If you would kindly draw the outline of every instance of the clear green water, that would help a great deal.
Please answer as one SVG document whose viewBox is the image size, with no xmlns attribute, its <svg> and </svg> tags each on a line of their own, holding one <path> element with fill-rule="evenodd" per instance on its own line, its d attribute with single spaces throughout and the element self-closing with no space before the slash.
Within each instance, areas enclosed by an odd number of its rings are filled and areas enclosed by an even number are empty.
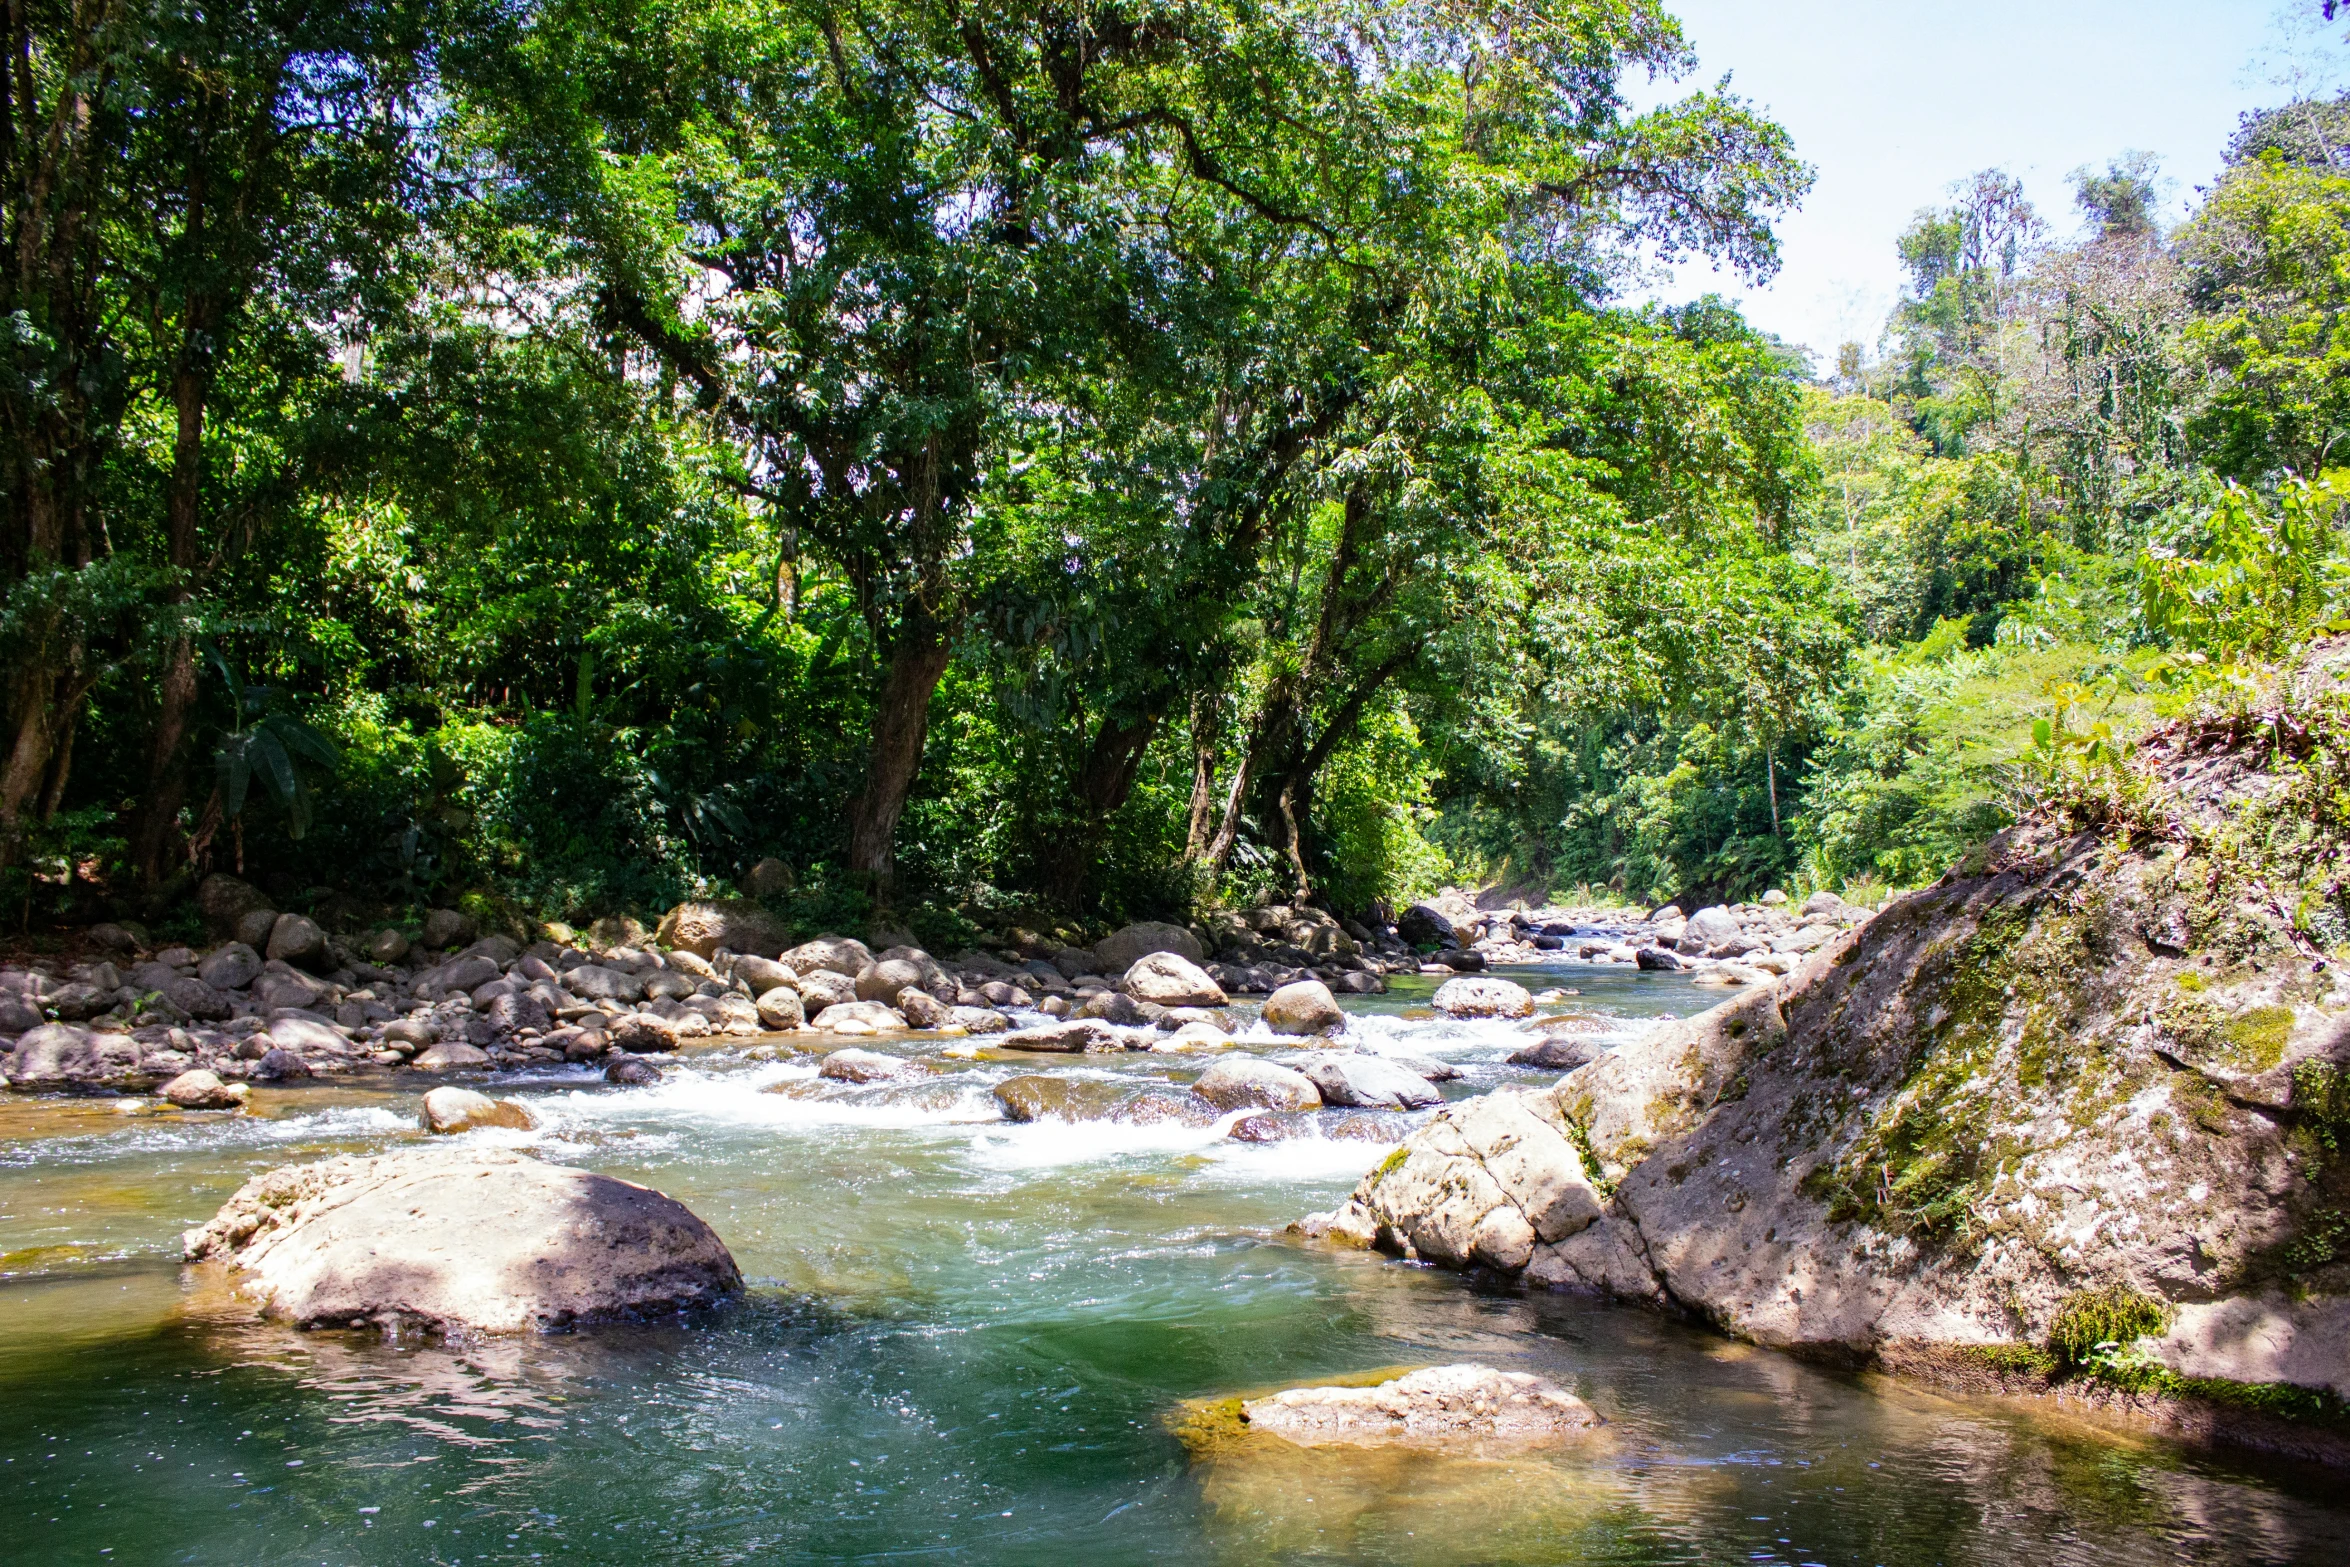
<svg viewBox="0 0 2350 1567">
<path fill-rule="evenodd" d="M 699 1322 L 459 1345 L 264 1328 L 177 1259 L 176 1240 L 254 1171 L 294 1159 L 409 1142 L 416 1092 L 387 1085 L 290 1088 L 240 1120 L 124 1115 L 104 1101 L 14 1101 L 0 1111 L 0 1553 L 6 1562 L 379 1563 L 812 1561 L 1570 1563 L 2350 1562 L 2350 1512 L 2338 1477 L 2208 1456 L 1812 1368 L 1632 1311 L 1495 1286 L 1284 1239 L 1289 1219 L 1337 1200 L 1386 1145 L 1333 1139 L 1244 1146 L 1192 1127 L 1010 1126 L 995 1119 L 986 1086 L 1017 1071 L 1065 1070 L 1181 1083 L 1200 1063 L 1165 1057 L 958 1066 L 920 1086 L 761 1092 L 809 1071 L 720 1052 L 643 1091 L 552 1077 L 523 1088 L 551 1123 L 534 1141 L 549 1155 L 649 1182 L 685 1200 L 724 1234 L 755 1286 L 748 1300 Z M 1603 1440 L 1511 1462 L 1251 1449 L 1196 1463 L 1168 1428 L 1182 1401 L 1366 1368 L 1461 1359 L 1537 1371 L 1570 1383 L 1611 1420 Z M 1461 1060 L 1470 1093 L 1529 1077 L 1497 1066 L 1508 1030 L 1412 1019 L 1412 989 L 1364 1008 L 1363 1030 Z M 1636 1019 L 1694 1010 L 1711 998 L 1668 976 L 1586 976 L 1584 1004 Z"/>
</svg>

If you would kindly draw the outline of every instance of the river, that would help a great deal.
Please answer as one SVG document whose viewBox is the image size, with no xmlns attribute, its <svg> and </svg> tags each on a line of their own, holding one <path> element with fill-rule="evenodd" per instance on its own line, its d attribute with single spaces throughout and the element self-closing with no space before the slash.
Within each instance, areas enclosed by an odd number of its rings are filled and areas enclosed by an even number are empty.
<svg viewBox="0 0 2350 1567">
<path fill-rule="evenodd" d="M 458 1344 L 256 1325 L 210 1274 L 180 1267 L 177 1237 L 264 1167 L 414 1142 L 419 1084 L 385 1079 L 257 1089 L 255 1113 L 234 1118 L 145 1113 L 102 1098 L 0 1100 L 0 1560 L 33 1563 L 971 1562 L 976 1563 L 2071 1563 L 2350 1562 L 2350 1504 L 2337 1476 L 2100 1430 L 2002 1401 L 1956 1399 L 1800 1363 L 1640 1311 L 1475 1280 L 1285 1238 L 1288 1220 L 1339 1201 L 1395 1134 L 1238 1143 L 1216 1126 L 1003 1122 L 988 1089 L 1015 1072 L 1076 1072 L 1139 1092 L 1151 1080 L 1178 1091 L 1206 1060 L 1171 1055 L 951 1062 L 917 1085 L 816 1083 L 809 1060 L 758 1060 L 741 1040 L 693 1055 L 658 1087 L 612 1090 L 582 1070 L 502 1085 L 542 1114 L 541 1132 L 470 1134 L 651 1184 L 685 1201 L 725 1237 L 753 1285 L 746 1299 L 699 1321 Z M 1466 1360 L 1543 1373 L 1572 1387 L 1610 1421 L 1602 1438 L 1521 1460 L 1255 1450 L 1195 1461 L 1171 1428 L 1185 1401 L 1375 1368 Z M 1348 998 L 1353 1033 L 1460 1064 L 1451 1097 L 1547 1079 L 1500 1063 L 1525 1036 L 1504 1023 L 1450 1023 L 1424 1011 L 1428 982 L 1404 978 L 1387 998 Z M 1513 976 L 1583 990 L 1574 1003 L 1627 1033 L 1718 1000 L 1682 978 L 1567 966 Z"/>
</svg>

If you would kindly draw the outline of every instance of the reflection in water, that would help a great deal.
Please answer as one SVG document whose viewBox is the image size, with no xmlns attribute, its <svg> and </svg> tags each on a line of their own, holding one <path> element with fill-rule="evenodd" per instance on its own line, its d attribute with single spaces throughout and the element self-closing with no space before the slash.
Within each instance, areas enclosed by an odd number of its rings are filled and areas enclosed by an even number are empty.
<svg viewBox="0 0 2350 1567">
<path fill-rule="evenodd" d="M 1837 1376 L 1642 1314 L 1287 1242 L 1285 1221 L 1336 1199 L 1387 1145 L 1322 1136 L 1237 1144 L 1216 1123 L 1002 1122 L 989 1090 L 1020 1072 L 1083 1072 L 1105 1100 L 1180 1090 L 1205 1062 L 1179 1057 L 955 1060 L 911 1084 L 819 1083 L 807 1063 L 718 1047 L 650 1089 L 610 1092 L 584 1073 L 552 1071 L 524 1091 L 548 1123 L 539 1134 L 480 1134 L 668 1189 L 714 1223 L 756 1284 L 751 1297 L 702 1320 L 463 1344 L 258 1325 L 217 1270 L 179 1268 L 175 1242 L 252 1172 L 284 1161 L 412 1141 L 415 1090 L 379 1082 L 266 1090 L 253 1118 L 125 1114 L 101 1100 L 0 1103 L 0 1500 L 11 1516 L 10 1558 L 275 1562 L 890 1560 L 928 1554 L 975 1562 L 1771 1562 L 2132 1563 L 2350 1560 L 2333 1481 L 2102 1434 L 2007 1407 Z M 1300 1449 L 1261 1439 L 1193 1459 L 1167 1418 L 1186 1401 L 1388 1366 L 1475 1359 L 1558 1379 L 1609 1419 L 1603 1441 L 1495 1459 Z M 1356 1017 L 1357 1035 L 1459 1062 L 1458 1094 L 1545 1078 L 1502 1063 L 1524 1035 L 1508 1024 L 1413 1020 L 1407 994 Z M 1637 1025 L 1706 1000 L 1679 981 L 1595 976 L 1576 1005 Z"/>
</svg>

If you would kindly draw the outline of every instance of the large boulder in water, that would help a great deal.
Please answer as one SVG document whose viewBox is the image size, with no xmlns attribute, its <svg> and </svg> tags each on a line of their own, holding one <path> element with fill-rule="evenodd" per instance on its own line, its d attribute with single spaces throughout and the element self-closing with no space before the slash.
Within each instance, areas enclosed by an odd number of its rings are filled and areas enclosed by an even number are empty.
<svg viewBox="0 0 2350 1567">
<path fill-rule="evenodd" d="M 1301 1387 L 1242 1402 L 1241 1417 L 1251 1428 L 1305 1446 L 1333 1445 L 1488 1446 L 1544 1443 L 1581 1435 L 1604 1423 L 1588 1405 L 1559 1386 L 1530 1374 L 1504 1372 L 1478 1364 L 1428 1367 L 1371 1387 Z"/>
<path fill-rule="evenodd" d="M 1294 1036 L 1310 1036 L 1338 1031 L 1345 1026 L 1345 1015 L 1327 986 L 1319 981 L 1305 980 L 1287 984 L 1272 992 L 1263 1008 L 1263 1020 L 1272 1032 Z"/>
<path fill-rule="evenodd" d="M 742 1287 L 739 1270 L 719 1236 L 681 1204 L 661 1193 L 607 1176 L 498 1151 L 428 1149 L 276 1168 L 249 1181 L 209 1223 L 183 1236 L 185 1257 L 232 1264 L 267 1317 L 307 1327 L 380 1320 L 388 1315 L 438 1328 L 507 1332 L 667 1312 L 714 1303 Z"/>
<path fill-rule="evenodd" d="M 1166 1007 L 1221 1007 L 1229 999 L 1215 980 L 1189 959 L 1172 952 L 1150 953 L 1129 966 L 1120 982 L 1126 994 L 1138 1002 L 1147 1002 Z"/>
<path fill-rule="evenodd" d="M 1283 1111 L 1318 1109 L 1322 1102 L 1318 1088 L 1304 1073 L 1270 1062 L 1236 1054 L 1217 1061 L 1193 1084 L 1193 1092 L 1220 1111 L 1255 1108 Z"/>
<path fill-rule="evenodd" d="M 1141 959 L 1153 953 L 1170 952 L 1196 964 L 1205 958 L 1205 950 L 1198 938 L 1185 928 L 1160 922 L 1146 922 L 1128 925 L 1097 943 L 1093 949 L 1093 957 L 1104 973 L 1124 973 Z"/>
<path fill-rule="evenodd" d="M 741 900 L 715 900 L 680 903 L 662 918 L 655 937 L 663 945 L 688 951 L 706 959 L 722 947 L 732 951 L 773 958 L 790 943 L 790 933 L 783 921 L 757 903 Z"/>
<path fill-rule="evenodd" d="M 1438 988 L 1431 1000 L 1434 1009 L 1451 1017 L 1502 1017 L 1517 1018 L 1530 1016 L 1535 1010 L 1531 995 L 1521 986 L 1511 981 L 1495 977 L 1463 978 L 1450 979 Z"/>
<path fill-rule="evenodd" d="M 1340 1107 L 1387 1109 L 1418 1109 L 1442 1103 L 1442 1094 L 1425 1078 L 1397 1063 L 1368 1054 L 1322 1053 L 1305 1060 L 1300 1069 L 1315 1086 L 1325 1104 Z"/>
</svg>

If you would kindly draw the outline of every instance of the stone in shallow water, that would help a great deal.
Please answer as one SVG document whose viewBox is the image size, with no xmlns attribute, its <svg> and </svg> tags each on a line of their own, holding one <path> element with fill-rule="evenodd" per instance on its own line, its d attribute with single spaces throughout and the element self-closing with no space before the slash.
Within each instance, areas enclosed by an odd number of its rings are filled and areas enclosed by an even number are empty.
<svg viewBox="0 0 2350 1567">
<path fill-rule="evenodd" d="M 1577 1436 L 1604 1424 L 1585 1402 L 1555 1384 L 1529 1374 L 1504 1372 L 1481 1365 L 1463 1364 L 1427 1368 L 1369 1387 L 1302 1387 L 1243 1402 L 1240 1415 L 1251 1428 L 1304 1446 L 1345 1445 L 1478 1446 L 1536 1444 Z"/>
<path fill-rule="evenodd" d="M 741 1288 L 740 1272 L 719 1236 L 684 1206 L 660 1193 L 613 1178 L 506 1153 L 438 1148 L 277 1168 L 249 1181 L 210 1223 L 184 1236 L 185 1257 L 233 1264 L 268 1317 L 310 1327 L 395 1316 L 437 1327 L 500 1333 L 708 1305 Z"/>
<path fill-rule="evenodd" d="M 1442 1095 L 1428 1080 L 1403 1066 L 1375 1056 L 1321 1052 L 1305 1060 L 1301 1070 L 1313 1083 L 1325 1104 L 1342 1107 L 1401 1109 L 1421 1108 L 1442 1102 Z"/>
<path fill-rule="evenodd" d="M 912 1063 L 882 1053 L 857 1049 L 842 1049 L 826 1054 L 818 1074 L 827 1079 L 860 1084 L 909 1076 L 918 1070 Z"/>
<path fill-rule="evenodd" d="M 1193 1092 L 1219 1110 L 1254 1108 L 1285 1111 L 1317 1109 L 1323 1101 L 1313 1080 L 1291 1068 L 1245 1056 L 1228 1056 L 1216 1062 L 1193 1084 Z"/>
<path fill-rule="evenodd" d="M 516 1100 L 495 1100 L 472 1090 L 443 1086 L 427 1092 L 421 1106 L 420 1121 L 426 1131 L 438 1134 L 452 1134 L 489 1127 L 532 1131 L 539 1125 L 537 1115 Z"/>
<path fill-rule="evenodd" d="M 1436 1010 L 1452 1017 L 1526 1017 L 1534 1011 L 1533 998 L 1524 988 L 1509 980 L 1492 977 L 1451 979 L 1439 987 L 1430 1003 Z"/>
<path fill-rule="evenodd" d="M 183 1109 L 236 1109 L 246 1102 L 250 1091 L 244 1083 L 226 1083 L 213 1071 L 198 1068 L 181 1073 L 161 1088 L 160 1095 L 166 1101 Z"/>
</svg>

